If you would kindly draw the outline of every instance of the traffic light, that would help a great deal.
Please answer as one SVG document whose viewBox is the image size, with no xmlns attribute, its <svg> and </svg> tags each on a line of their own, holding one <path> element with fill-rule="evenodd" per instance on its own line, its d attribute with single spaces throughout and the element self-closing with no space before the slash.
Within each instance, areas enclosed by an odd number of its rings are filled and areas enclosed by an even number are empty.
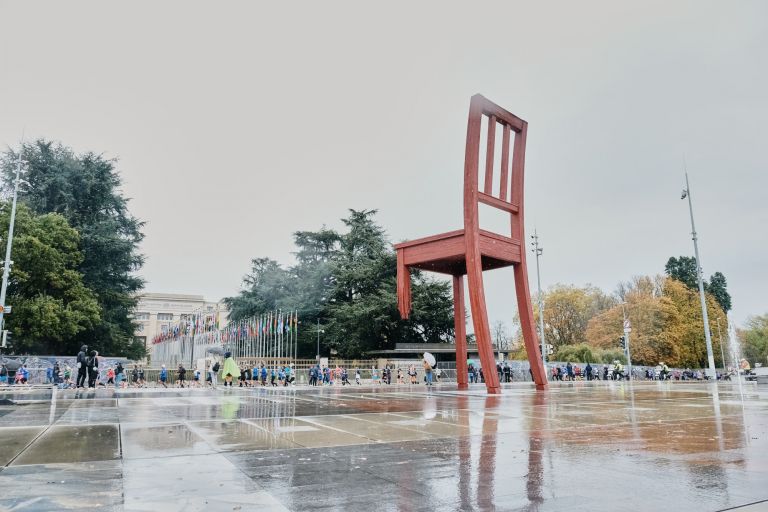
<svg viewBox="0 0 768 512">
<path fill-rule="evenodd" d="M 626 336 L 622 336 L 619 338 L 620 346 L 622 349 L 626 350 Z"/>
</svg>

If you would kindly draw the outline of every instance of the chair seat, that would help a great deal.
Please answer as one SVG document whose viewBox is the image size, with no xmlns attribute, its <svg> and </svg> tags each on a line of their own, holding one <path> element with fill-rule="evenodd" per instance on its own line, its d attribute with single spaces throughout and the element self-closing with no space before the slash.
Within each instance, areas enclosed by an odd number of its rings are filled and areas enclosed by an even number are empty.
<svg viewBox="0 0 768 512">
<path fill-rule="evenodd" d="M 402 255 L 402 261 L 406 267 L 415 268 L 452 275 L 466 275 L 466 248 L 465 233 L 462 229 L 415 240 L 405 242 L 395 245 L 395 249 Z M 479 242 L 483 270 L 490 270 L 510 266 L 521 262 L 521 241 L 483 230 L 479 230 L 480 237 Z"/>
</svg>

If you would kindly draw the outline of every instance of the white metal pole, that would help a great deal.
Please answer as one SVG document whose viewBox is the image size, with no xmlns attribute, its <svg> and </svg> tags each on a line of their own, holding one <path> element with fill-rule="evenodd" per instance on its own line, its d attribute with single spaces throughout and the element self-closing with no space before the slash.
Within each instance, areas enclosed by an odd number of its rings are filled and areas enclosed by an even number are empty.
<svg viewBox="0 0 768 512">
<path fill-rule="evenodd" d="M 540 340 L 540 349 L 543 362 L 546 366 L 547 354 L 548 349 L 545 341 L 544 324 L 543 299 L 541 288 L 539 258 L 543 252 L 543 248 L 539 247 L 538 238 L 536 228 L 532 237 L 534 240 L 534 250 L 536 257 L 537 283 L 538 289 L 539 320 Z"/>
<path fill-rule="evenodd" d="M 17 202 L 18 191 L 20 180 L 21 163 L 23 150 L 23 140 L 20 146 L 17 161 L 17 165 L 15 177 L 14 190 L 6 247 L 6 252 L 5 256 L 2 283 L 0 290 L 0 305 L 4 307 L 0 314 L 0 331 L 4 330 L 4 312 L 7 288 L 10 268 L 13 237 L 15 222 L 15 217 Z"/>
<path fill-rule="evenodd" d="M 625 337 L 625 353 L 627 358 L 628 373 L 631 381 L 633 379 L 631 358 L 630 347 L 630 337 L 631 327 L 627 326 L 627 317 L 626 312 L 624 306 L 626 302 L 622 302 L 623 322 L 624 328 L 623 332 Z"/>
<path fill-rule="evenodd" d="M 707 373 L 710 379 L 716 379 L 716 372 L 713 353 L 710 330 L 703 283 L 702 268 L 698 247 L 698 239 L 695 227 L 692 205 L 692 200 L 687 171 L 685 172 L 686 182 L 686 194 L 689 204 L 690 217 L 692 229 L 692 239 L 694 243 L 697 276 L 700 299 L 702 311 L 706 344 L 708 363 Z"/>
<path fill-rule="evenodd" d="M 720 317 L 717 318 L 717 324 L 721 353 L 723 372 L 723 376 L 725 374 L 726 368 L 726 362 L 724 354 L 723 342 L 720 324 Z"/>
</svg>

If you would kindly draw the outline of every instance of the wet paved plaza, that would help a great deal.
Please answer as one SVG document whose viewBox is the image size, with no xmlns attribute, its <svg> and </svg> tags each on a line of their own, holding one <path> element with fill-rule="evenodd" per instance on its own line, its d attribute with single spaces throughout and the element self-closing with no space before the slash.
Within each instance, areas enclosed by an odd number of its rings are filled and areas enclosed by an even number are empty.
<svg viewBox="0 0 768 512">
<path fill-rule="evenodd" d="M 462 393 L 449 384 L 432 388 L 397 386 L 338 388 L 179 390 L 99 390 L 92 392 L 0 389 L 0 510 L 230 511 L 235 510 L 377 510 L 434 511 L 467 510 L 720 510 L 768 500 L 768 388 L 746 383 L 743 398 L 737 385 L 670 382 L 622 383 L 601 381 L 554 384 L 546 393 L 523 384 L 506 385 L 502 396 L 487 396 L 481 385 Z M 768 502 L 743 509 L 768 510 Z"/>
</svg>

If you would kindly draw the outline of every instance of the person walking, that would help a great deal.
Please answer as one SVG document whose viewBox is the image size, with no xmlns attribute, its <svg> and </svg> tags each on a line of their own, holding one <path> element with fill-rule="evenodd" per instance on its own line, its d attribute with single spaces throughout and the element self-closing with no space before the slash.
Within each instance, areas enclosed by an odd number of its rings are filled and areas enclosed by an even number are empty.
<svg viewBox="0 0 768 512">
<path fill-rule="evenodd" d="M 184 388 L 184 383 L 186 374 L 186 370 L 181 362 L 180 364 L 179 362 L 177 373 L 177 377 L 178 383 L 180 388 Z"/>
<path fill-rule="evenodd" d="M 53 377 L 54 381 L 53 381 L 55 385 L 61 386 L 62 382 L 62 373 L 60 365 L 58 361 L 56 361 L 53 368 Z"/>
<path fill-rule="evenodd" d="M 165 388 L 167 388 L 167 369 L 165 365 L 162 365 L 159 375 L 159 381 L 161 385 Z"/>
<path fill-rule="evenodd" d="M 423 360 L 423 366 L 425 374 L 426 385 L 428 386 L 432 386 L 432 368 L 430 364 L 426 360 Z"/>
<path fill-rule="evenodd" d="M 94 349 L 90 354 L 86 361 L 87 370 L 88 376 L 88 388 L 95 388 L 95 385 L 98 374 L 98 360 L 97 356 L 98 354 Z"/>
<path fill-rule="evenodd" d="M 356 368 L 355 373 L 355 377 L 356 383 L 357 385 L 361 385 L 361 378 L 360 369 L 358 368 Z"/>
<path fill-rule="evenodd" d="M 106 384 L 109 385 L 114 385 L 115 381 L 115 370 L 111 367 L 109 367 L 106 374 L 107 378 L 107 380 Z"/>
<path fill-rule="evenodd" d="M 0 364 L 0 384 L 8 384 L 8 370 L 7 366 L 3 363 L 4 364 Z"/>
<path fill-rule="evenodd" d="M 76 364 L 78 372 L 76 383 L 76 387 L 80 388 L 84 387 L 85 382 L 87 373 L 87 355 L 88 345 L 82 345 L 80 351 L 77 355 Z"/>
<path fill-rule="evenodd" d="M 122 387 L 122 382 L 124 378 L 124 367 L 123 367 L 121 362 L 118 362 L 116 366 L 115 373 L 115 385 L 116 389 Z"/>
<path fill-rule="evenodd" d="M 224 382 L 225 387 L 229 386 L 230 388 L 233 386 L 232 381 L 240 378 L 240 371 L 238 365 L 232 357 L 232 353 L 227 351 L 224 355 L 224 363 L 222 372 L 223 372 L 225 383 Z"/>
<path fill-rule="evenodd" d="M 586 368 L 585 367 L 586 379 L 589 381 L 591 381 L 593 377 L 592 370 L 593 372 L 593 370 L 589 362 L 588 361 Z"/>
<path fill-rule="evenodd" d="M 29 379 L 29 372 L 25 364 L 19 368 L 16 373 L 15 380 L 17 384 L 27 384 Z"/>
<path fill-rule="evenodd" d="M 255 362 L 251 370 L 251 387 L 255 387 L 258 384 L 259 380 L 259 368 L 258 366 Z"/>
<path fill-rule="evenodd" d="M 212 388 L 215 389 L 217 388 L 217 381 L 218 373 L 220 369 L 220 365 L 218 361 L 214 361 L 212 364 L 210 373 Z"/>
<path fill-rule="evenodd" d="M 271 369 L 270 376 L 270 383 L 272 387 L 277 387 L 276 380 L 277 376 L 277 372 L 274 367 Z"/>
</svg>

